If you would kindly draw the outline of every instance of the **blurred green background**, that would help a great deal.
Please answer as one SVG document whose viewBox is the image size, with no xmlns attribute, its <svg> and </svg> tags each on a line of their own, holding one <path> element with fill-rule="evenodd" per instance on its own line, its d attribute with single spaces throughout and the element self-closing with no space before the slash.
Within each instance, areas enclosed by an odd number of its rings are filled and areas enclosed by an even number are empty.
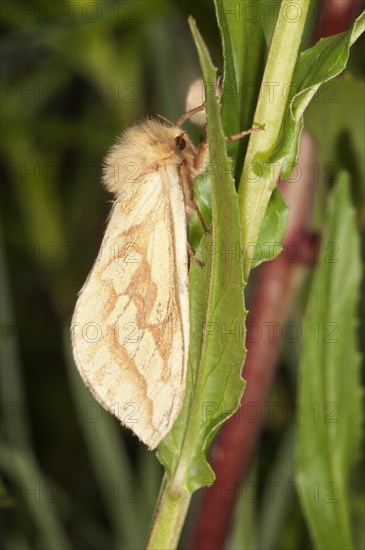
<svg viewBox="0 0 365 550">
<path fill-rule="evenodd" d="M 7 549 L 40 548 L 54 549 L 143 548 L 163 472 L 153 454 L 148 452 L 113 418 L 99 407 L 82 384 L 69 351 L 69 325 L 76 297 L 97 255 L 112 199 L 101 187 L 100 178 L 103 157 L 118 133 L 139 119 L 159 112 L 173 120 L 184 112 L 187 87 L 200 73 L 195 49 L 187 24 L 188 15 L 194 16 L 217 66 L 221 67 L 220 42 L 212 3 L 171 0 L 127 2 L 101 1 L 35 1 L 13 2 L 4 0 L 1 5 L 2 140 L 1 147 L 2 192 L 1 211 L 2 253 L 1 264 L 2 370 L 2 517 L 6 520 L 5 539 Z M 279 439 L 284 426 L 276 424 L 265 432 L 260 469 L 269 470 L 268 453 Z M 288 403 L 292 390 L 291 371 L 283 368 L 273 395 Z M 354 48 L 351 78 L 358 79 L 363 51 L 360 44 Z M 297 503 L 287 515 L 294 525 L 304 526 Z M 344 162 L 359 180 L 364 170 L 347 155 Z M 280 536 L 289 549 L 296 539 L 288 526 Z M 353 96 L 361 99 L 361 90 L 354 80 L 346 84 Z M 337 141 L 323 150 L 323 159 L 329 163 Z M 319 131 L 318 114 L 312 107 L 313 131 Z M 197 140 L 200 133 L 188 125 Z M 283 364 L 296 361 L 295 353 Z"/>
<path fill-rule="evenodd" d="M 2 515 L 6 521 L 5 538 L 7 548 L 143 548 L 159 489 L 162 471 L 153 453 L 148 453 L 128 431 L 120 428 L 118 421 L 99 407 L 81 381 L 69 350 L 69 325 L 77 295 L 94 261 L 103 235 L 112 197 L 103 190 L 100 180 L 102 160 L 119 133 L 137 120 L 160 113 L 174 120 L 184 112 L 186 92 L 192 80 L 200 74 L 197 56 L 187 23 L 188 14 L 195 16 L 219 64 L 220 46 L 213 6 L 210 2 L 146 1 L 28 1 L 20 2 L 6 1 L 1 3 L 2 144 L 1 157 L 2 182 L 1 220 L 2 242 L 2 409 L 3 417 L 1 466 L 2 470 Z"/>
</svg>

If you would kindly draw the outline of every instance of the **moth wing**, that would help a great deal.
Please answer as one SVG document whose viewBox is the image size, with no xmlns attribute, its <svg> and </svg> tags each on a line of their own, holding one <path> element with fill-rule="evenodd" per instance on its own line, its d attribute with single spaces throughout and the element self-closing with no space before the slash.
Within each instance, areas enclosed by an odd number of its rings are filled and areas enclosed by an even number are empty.
<svg viewBox="0 0 365 550">
<path fill-rule="evenodd" d="M 116 199 L 98 257 L 79 295 L 72 322 L 72 342 L 75 361 L 83 379 L 97 400 L 151 448 L 155 448 L 171 428 L 180 410 L 184 398 L 189 344 L 189 306 L 186 220 L 183 194 L 176 169 L 164 167 L 145 176 L 122 201 Z"/>
</svg>

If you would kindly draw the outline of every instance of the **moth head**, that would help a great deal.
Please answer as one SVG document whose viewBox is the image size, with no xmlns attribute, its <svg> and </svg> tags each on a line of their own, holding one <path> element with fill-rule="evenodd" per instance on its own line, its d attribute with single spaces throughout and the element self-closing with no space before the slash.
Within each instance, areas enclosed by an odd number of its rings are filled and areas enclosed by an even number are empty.
<svg viewBox="0 0 365 550">
<path fill-rule="evenodd" d="M 196 150 L 187 133 L 179 126 L 165 119 L 165 124 L 153 119 L 149 119 L 141 123 L 131 127 L 119 138 L 106 157 L 104 164 L 103 179 L 105 187 L 119 197 L 134 185 L 138 184 L 139 179 L 145 177 L 148 173 L 156 171 L 158 167 L 171 165 L 177 168 L 183 161 L 187 163 L 188 169 L 194 173 L 194 161 Z"/>
<path fill-rule="evenodd" d="M 185 149 L 186 145 L 186 141 L 184 137 L 184 132 L 183 132 L 175 137 L 175 141 L 177 149 L 181 151 Z"/>
<path fill-rule="evenodd" d="M 170 133 L 174 136 L 174 143 L 173 152 L 176 153 L 178 158 L 186 158 L 186 160 L 189 160 L 190 156 L 196 154 L 195 148 L 191 141 L 186 132 L 182 129 L 180 124 L 185 121 L 185 114 L 175 123 L 170 120 L 162 115 L 158 114 L 157 116 L 165 122 L 164 128 Z"/>
<path fill-rule="evenodd" d="M 175 127 L 174 132 L 174 155 L 177 161 L 183 160 L 187 161 L 189 167 L 192 167 L 194 163 L 194 158 L 196 154 L 196 150 L 187 133 L 179 127 Z"/>
</svg>

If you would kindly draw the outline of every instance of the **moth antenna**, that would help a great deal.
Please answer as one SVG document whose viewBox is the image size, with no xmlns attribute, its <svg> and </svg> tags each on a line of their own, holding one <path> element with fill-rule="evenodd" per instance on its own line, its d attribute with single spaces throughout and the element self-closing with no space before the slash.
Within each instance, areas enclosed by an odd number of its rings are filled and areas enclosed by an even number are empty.
<svg viewBox="0 0 365 550">
<path fill-rule="evenodd" d="M 176 126 L 180 126 L 189 118 L 195 114 L 205 109 L 205 100 L 201 105 L 190 110 L 183 115 L 177 120 L 175 124 Z"/>
<path fill-rule="evenodd" d="M 176 126 L 176 124 L 164 116 L 160 114 L 156 114 L 156 118 L 157 117 L 163 120 L 172 126 Z"/>
</svg>

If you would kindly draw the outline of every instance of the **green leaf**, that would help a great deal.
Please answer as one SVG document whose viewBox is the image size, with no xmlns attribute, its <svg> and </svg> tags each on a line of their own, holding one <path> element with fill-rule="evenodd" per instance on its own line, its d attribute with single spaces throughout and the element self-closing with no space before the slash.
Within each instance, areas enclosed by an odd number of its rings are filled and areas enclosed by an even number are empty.
<svg viewBox="0 0 365 550">
<path fill-rule="evenodd" d="M 362 161 L 364 154 L 364 124 L 365 116 L 364 93 L 364 81 L 355 79 L 346 70 L 344 74 L 321 87 L 306 111 L 305 119 L 306 127 L 313 138 L 315 143 L 317 162 L 314 166 L 315 182 L 322 182 L 319 190 L 325 195 L 328 191 L 328 185 L 333 175 L 343 168 L 350 173 L 354 202 L 358 209 L 362 209 L 362 217 L 365 213 L 365 191 L 363 183 L 365 179 L 365 167 Z M 322 211 L 321 204 L 318 204 L 318 218 Z"/>
<path fill-rule="evenodd" d="M 361 267 L 358 235 L 349 193 L 349 180 L 346 174 L 342 173 L 330 197 L 328 213 L 323 235 L 323 247 L 314 278 L 304 325 L 306 329 L 304 333 L 300 388 L 300 405 L 302 413 L 299 430 L 298 467 L 298 479 L 302 492 L 301 502 L 310 527 L 311 534 L 317 548 L 353 548 L 350 524 L 350 499 L 348 487 L 350 469 L 359 451 L 361 419 L 361 404 L 359 358 L 355 343 L 356 325 L 356 313 L 360 289 Z"/>
<path fill-rule="evenodd" d="M 214 0 L 216 14 L 222 42 L 224 65 L 222 97 L 221 99 L 223 127 L 227 137 L 251 127 L 255 110 L 256 98 L 258 94 L 264 66 L 265 42 L 260 19 L 252 6 L 252 0 L 240 0 L 240 2 L 233 2 L 229 0 Z M 242 168 L 243 160 L 247 145 L 247 140 L 241 140 L 230 143 L 227 150 L 235 163 L 237 160 L 237 170 L 238 180 Z"/>
<path fill-rule="evenodd" d="M 278 147 L 273 154 L 269 162 L 283 161 L 282 178 L 288 177 L 297 158 L 298 146 L 304 111 L 316 93 L 320 86 L 337 76 L 346 68 L 351 45 L 365 31 L 365 12 L 363 12 L 348 31 L 322 39 L 311 48 L 303 52 L 299 55 L 289 90 L 289 101 Z"/>
<path fill-rule="evenodd" d="M 310 0 L 304 0 L 301 4 L 300 16 L 293 20 L 288 18 L 286 12 L 286 2 L 281 3 L 270 48 L 255 112 L 255 124 L 265 125 L 265 131 L 253 132 L 250 137 L 239 186 L 239 196 L 240 218 L 242 229 L 242 242 L 245 248 L 249 243 L 257 243 L 260 230 L 271 195 L 278 182 L 283 163 L 272 158 L 275 150 L 283 141 L 282 132 L 283 123 L 288 104 L 285 88 L 292 80 L 309 8 Z M 251 267 L 251 262 L 245 262 L 243 268 L 245 281 L 247 281 Z"/>
<path fill-rule="evenodd" d="M 252 268 L 256 267 L 265 261 L 270 261 L 279 255 L 283 248 L 282 243 L 286 230 L 288 219 L 288 209 L 280 192 L 276 188 L 272 193 L 261 227 L 257 245 L 255 248 L 255 253 L 252 257 Z M 246 255 L 248 257 L 248 250 Z"/>
<path fill-rule="evenodd" d="M 211 193 L 211 183 L 209 174 L 205 173 L 195 179 L 194 184 L 194 198 L 198 205 L 207 227 L 210 227 L 212 220 Z M 198 247 L 203 235 L 203 229 L 196 213 L 194 213 L 188 227 L 188 239 L 194 251 Z"/>
<path fill-rule="evenodd" d="M 185 402 L 179 417 L 171 431 L 158 448 L 158 458 L 164 464 L 168 478 L 178 491 L 187 490 L 191 492 L 214 481 L 214 475 L 206 459 L 207 450 L 220 425 L 238 409 L 244 387 L 244 380 L 240 377 L 245 356 L 245 322 L 246 312 L 244 305 L 242 265 L 239 258 L 240 242 L 240 232 L 237 198 L 229 160 L 226 153 L 226 143 L 222 128 L 219 103 L 214 94 L 206 94 L 207 104 L 208 139 L 210 148 L 211 169 L 211 196 L 213 221 L 212 234 L 204 237 L 196 255 L 205 265 L 204 269 L 192 264 L 190 275 L 191 339 L 189 372 Z M 204 43 L 196 27 L 195 21 L 190 18 L 190 25 L 198 51 L 205 85 L 215 81 L 215 71 Z"/>
</svg>

